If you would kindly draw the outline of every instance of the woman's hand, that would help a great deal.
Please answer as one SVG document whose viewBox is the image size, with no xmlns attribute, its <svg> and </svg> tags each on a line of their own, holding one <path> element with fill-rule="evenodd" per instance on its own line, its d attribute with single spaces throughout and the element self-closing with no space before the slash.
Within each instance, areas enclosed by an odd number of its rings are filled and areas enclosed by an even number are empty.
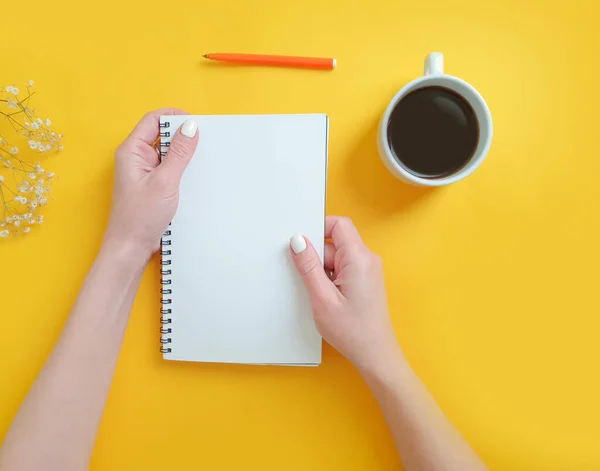
<svg viewBox="0 0 600 471">
<path fill-rule="evenodd" d="M 400 352 L 393 330 L 388 311 L 381 259 L 366 247 L 351 219 L 331 216 L 326 219 L 326 238 L 333 241 L 325 243 L 324 260 L 324 269 L 320 259 L 310 241 L 300 235 L 292 237 L 291 242 L 292 253 L 296 266 L 306 285 L 312 305 L 314 318 L 317 328 L 326 341 L 343 354 L 360 369 L 368 369 L 385 359 Z"/>
<path fill-rule="evenodd" d="M 146 115 L 116 152 L 115 186 L 111 214 L 104 245 L 88 275 L 58 342 L 18 413 L 0 449 L 0 470 L 57 470 L 87 469 L 134 299 L 148 258 L 159 245 L 159 240 L 177 209 L 179 181 L 195 150 L 198 140 L 196 122 L 186 121 L 177 132 L 162 163 L 153 145 L 159 133 L 159 116 L 166 114 L 183 114 L 180 110 L 162 109 Z"/>
<path fill-rule="evenodd" d="M 113 242 L 140 250 L 148 257 L 159 248 L 160 238 L 173 217 L 178 205 L 180 180 L 187 165 L 192 157 L 198 142 L 197 123 L 192 120 L 186 121 L 173 137 L 167 154 L 161 163 L 158 150 L 154 146 L 159 134 L 159 119 L 161 115 L 187 114 L 183 111 L 169 108 L 157 110 L 146 114 L 128 137 L 116 151 L 115 181 L 111 213 L 105 239 L 109 243 Z"/>
<path fill-rule="evenodd" d="M 483 471 L 487 469 L 476 454 L 444 415 L 405 359 L 394 335 L 388 312 L 381 259 L 366 247 L 352 222 L 348 218 L 327 217 L 325 239 L 332 239 L 333 243 L 325 243 L 324 270 L 318 255 L 309 241 L 301 235 L 293 236 L 290 243 L 295 264 L 305 283 L 311 300 L 315 322 L 320 333 L 331 345 L 353 362 L 364 378 L 380 405 L 392 433 L 406 471 L 421 470 Z"/>
</svg>

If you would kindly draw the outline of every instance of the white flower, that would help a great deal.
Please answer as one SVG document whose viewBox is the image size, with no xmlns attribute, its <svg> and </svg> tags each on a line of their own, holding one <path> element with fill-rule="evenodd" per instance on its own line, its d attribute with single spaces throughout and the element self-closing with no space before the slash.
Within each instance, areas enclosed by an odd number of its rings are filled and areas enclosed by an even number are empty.
<svg viewBox="0 0 600 471">
<path fill-rule="evenodd" d="M 0 175 L 0 183 L 4 181 L 4 176 Z"/>
<path fill-rule="evenodd" d="M 39 124 L 37 122 L 33 122 L 32 124 L 31 122 L 31 128 L 35 130 L 38 130 L 39 128 Z"/>
<path fill-rule="evenodd" d="M 7 238 L 9 235 L 9 230 L 3 230 L 1 231 L 0 232 L 0 237 L 3 238 Z"/>
<path fill-rule="evenodd" d="M 27 221 L 27 220 L 31 219 L 32 215 L 32 213 L 27 213 L 23 214 L 23 219 Z"/>
<path fill-rule="evenodd" d="M 31 229 L 30 227 L 26 227 L 22 230 L 26 233 L 29 233 Z"/>
<path fill-rule="evenodd" d="M 4 227 L 6 226 L 6 222 L 2 221 L 1 223 L 0 221 L 0 227 Z"/>
<path fill-rule="evenodd" d="M 39 204 L 35 201 L 32 201 L 31 203 L 31 207 L 32 209 L 36 209 L 38 205 Z"/>
<path fill-rule="evenodd" d="M 53 172 L 47 172 L 47 174 L 46 174 L 48 178 L 51 178 L 55 176 L 55 173 Z"/>
<path fill-rule="evenodd" d="M 29 80 L 28 85 L 30 86 L 28 87 L 32 87 L 34 86 L 34 82 L 33 80 Z"/>
<path fill-rule="evenodd" d="M 44 183 L 44 179 L 41 178 L 37 180 L 38 184 L 43 185 Z"/>
<path fill-rule="evenodd" d="M 47 204 L 47 199 L 45 197 L 41 196 L 38 199 L 40 203 L 40 204 L 45 205 Z"/>
<path fill-rule="evenodd" d="M 17 108 L 17 104 L 16 102 L 12 100 L 8 100 L 8 106 L 11 108 L 15 109 Z"/>
<path fill-rule="evenodd" d="M 41 118 L 37 118 L 37 123 L 42 124 L 43 122 Z"/>
<path fill-rule="evenodd" d="M 20 220 L 16 220 L 16 222 L 15 220 L 13 224 L 14 226 L 15 227 L 19 227 L 20 225 Z"/>
<path fill-rule="evenodd" d="M 14 146 L 10 149 L 10 153 L 13 155 L 17 154 L 19 150 L 16 146 Z"/>
<path fill-rule="evenodd" d="M 63 149 L 63 145 L 58 145 L 57 148 L 57 150 L 62 150 Z"/>
<path fill-rule="evenodd" d="M 7 223 L 9 224 L 13 222 L 13 218 L 11 217 L 7 217 L 6 220 Z"/>
<path fill-rule="evenodd" d="M 50 151 L 52 147 L 50 144 L 48 144 L 45 146 L 45 150 L 47 151 Z"/>
<path fill-rule="evenodd" d="M 23 197 L 20 197 L 20 200 L 22 204 L 26 204 L 27 202 L 27 198 Z"/>
<path fill-rule="evenodd" d="M 38 218 L 37 223 L 39 224 L 43 224 L 44 220 L 42 215 L 38 216 Z"/>
<path fill-rule="evenodd" d="M 48 117 L 45 121 L 46 126 L 49 126 L 47 127 L 51 126 L 51 121 Z"/>
<path fill-rule="evenodd" d="M 5 88 L 6 92 L 7 92 L 16 96 L 17 95 L 19 94 L 19 89 L 13 86 L 8 86 Z"/>
<path fill-rule="evenodd" d="M 38 145 L 38 143 L 37 142 L 33 140 L 29 140 L 28 143 L 30 148 L 32 149 L 36 149 Z"/>
<path fill-rule="evenodd" d="M 4 166 L 7 168 L 10 168 L 11 161 L 10 159 L 6 159 L 4 162 Z"/>
</svg>

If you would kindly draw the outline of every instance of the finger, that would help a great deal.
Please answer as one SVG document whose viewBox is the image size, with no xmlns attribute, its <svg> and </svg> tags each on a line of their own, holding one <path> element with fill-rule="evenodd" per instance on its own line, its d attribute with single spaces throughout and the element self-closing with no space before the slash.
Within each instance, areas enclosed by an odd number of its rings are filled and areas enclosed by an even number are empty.
<svg viewBox="0 0 600 471">
<path fill-rule="evenodd" d="M 327 216 L 326 220 L 325 235 L 325 239 L 332 239 L 335 247 L 339 248 L 345 245 L 355 245 L 364 244 L 364 243 L 356 227 L 350 218 L 337 216 Z"/>
<path fill-rule="evenodd" d="M 198 127 L 196 121 L 192 119 L 187 119 L 180 127 L 175 134 L 170 143 L 167 153 L 159 167 L 159 172 L 164 172 L 175 181 L 179 181 L 183 173 L 194 153 L 198 143 Z"/>
<path fill-rule="evenodd" d="M 142 117 L 131 133 L 130 138 L 142 141 L 149 145 L 153 145 L 159 134 L 159 123 L 161 115 L 182 115 L 189 114 L 182 110 L 174 108 L 163 108 L 148 113 Z"/>
<path fill-rule="evenodd" d="M 334 245 L 330 242 L 326 242 L 324 248 L 324 266 L 326 270 L 333 271 L 334 269 L 334 261 L 336 250 Z"/>
<path fill-rule="evenodd" d="M 319 303 L 326 303 L 333 300 L 338 291 L 326 274 L 320 259 L 315 249 L 308 239 L 301 235 L 295 235 L 290 239 L 291 253 L 298 272 L 301 276 L 307 289 L 312 304 Z"/>
</svg>

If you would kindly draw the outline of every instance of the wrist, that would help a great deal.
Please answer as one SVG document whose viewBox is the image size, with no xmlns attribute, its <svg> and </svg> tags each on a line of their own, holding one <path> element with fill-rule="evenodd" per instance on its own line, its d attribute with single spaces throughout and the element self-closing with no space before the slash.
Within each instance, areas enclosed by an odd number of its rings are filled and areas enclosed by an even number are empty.
<svg viewBox="0 0 600 471">
<path fill-rule="evenodd" d="M 152 251 L 147 249 L 140 244 L 136 244 L 131 241 L 123 239 L 117 239 L 109 237 L 105 237 L 100 252 L 100 257 L 104 257 L 112 259 L 114 263 L 120 264 L 125 268 L 131 268 L 135 270 L 144 268 L 152 255 Z"/>
<path fill-rule="evenodd" d="M 410 367 L 399 344 L 395 341 L 384 348 L 379 348 L 368 357 L 354 362 L 355 366 L 363 378 L 368 383 L 372 381 L 385 381 L 390 378 L 396 376 L 406 370 L 410 370 Z"/>
</svg>

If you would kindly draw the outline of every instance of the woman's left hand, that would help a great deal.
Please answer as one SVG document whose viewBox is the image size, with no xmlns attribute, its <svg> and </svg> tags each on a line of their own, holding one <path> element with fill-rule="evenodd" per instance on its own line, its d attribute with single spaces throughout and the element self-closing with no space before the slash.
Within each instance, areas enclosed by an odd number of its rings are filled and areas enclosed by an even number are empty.
<svg viewBox="0 0 600 471">
<path fill-rule="evenodd" d="M 130 135 L 116 151 L 115 181 L 110 219 L 105 238 L 106 243 L 115 243 L 140 250 L 148 257 L 159 248 L 161 237 L 176 212 L 179 198 L 179 184 L 184 171 L 195 151 L 198 141 L 197 123 L 189 119 L 178 129 L 171 142 L 167 154 L 161 163 L 159 152 L 154 145 L 159 135 L 159 119 L 161 115 L 188 114 L 181 110 L 168 108 L 147 113 L 136 126 Z"/>
</svg>

